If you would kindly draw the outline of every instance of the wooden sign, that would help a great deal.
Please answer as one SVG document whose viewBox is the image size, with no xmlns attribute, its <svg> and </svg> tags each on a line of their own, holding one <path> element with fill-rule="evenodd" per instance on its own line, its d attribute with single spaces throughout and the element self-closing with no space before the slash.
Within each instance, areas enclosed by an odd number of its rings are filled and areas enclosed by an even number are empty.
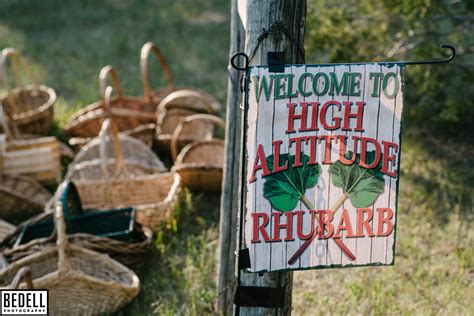
<svg viewBox="0 0 474 316">
<path fill-rule="evenodd" d="M 395 236 L 399 174 L 401 121 L 403 103 L 402 82 L 403 64 L 370 64 L 326 65 L 286 65 L 283 73 L 271 73 L 267 66 L 250 67 L 247 74 L 248 82 L 246 89 L 246 179 L 244 191 L 245 197 L 245 242 L 249 250 L 251 267 L 249 271 L 271 271 L 370 265 L 392 265 L 394 261 Z"/>
</svg>

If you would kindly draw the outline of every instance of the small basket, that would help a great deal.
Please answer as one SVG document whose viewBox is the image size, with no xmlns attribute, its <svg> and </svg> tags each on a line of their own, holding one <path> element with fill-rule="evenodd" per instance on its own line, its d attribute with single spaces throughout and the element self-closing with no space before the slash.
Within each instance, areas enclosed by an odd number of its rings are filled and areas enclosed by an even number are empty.
<svg viewBox="0 0 474 316">
<path fill-rule="evenodd" d="M 66 227 L 63 217 L 62 207 L 58 204 L 55 213 L 55 222 L 57 233 L 57 246 L 46 247 L 35 253 L 16 261 L 0 272 L 0 286 L 8 286 L 22 267 L 30 267 L 34 288 L 49 289 L 49 311 L 51 315 L 87 315 L 109 313 L 116 310 L 133 299 L 139 293 L 139 280 L 135 273 L 108 256 L 86 249 L 69 244 L 66 234 Z M 25 288 L 25 283 L 21 283 L 19 288 Z"/>
<path fill-rule="evenodd" d="M 183 119 L 189 116 L 200 113 L 214 113 L 209 99 L 195 91 L 187 90 L 178 90 L 168 95 L 159 105 L 157 109 L 158 116 L 157 121 L 157 133 L 156 138 L 160 153 L 170 153 L 171 139 L 176 128 Z M 178 140 L 178 145 L 179 149 L 191 142 L 209 137 L 213 133 L 214 127 L 212 123 L 205 121 L 192 122 L 192 126 L 182 132 Z"/>
<path fill-rule="evenodd" d="M 19 87 L 8 91 L 1 99 L 5 112 L 8 113 L 15 126 L 23 133 L 30 134 L 46 135 L 50 132 L 53 125 L 54 117 L 54 110 L 53 106 L 57 98 L 54 90 L 46 86 L 33 84 Z M 31 81 L 32 80 L 28 66 L 24 60 L 14 48 L 6 48 L 2 50 L 1 67 L 6 77 L 6 62 L 10 56 L 16 84 L 20 84 L 20 75 L 18 72 L 20 63 Z"/>
<path fill-rule="evenodd" d="M 133 206 L 137 211 L 137 222 L 153 230 L 158 229 L 160 223 L 168 219 L 175 204 L 180 185 L 180 177 L 172 173 L 133 174 L 129 169 L 129 165 L 123 158 L 121 143 L 117 141 L 118 132 L 113 120 L 106 119 L 100 133 L 100 137 L 104 138 L 111 131 L 115 157 L 114 164 L 108 164 L 107 151 L 105 147 L 106 142 L 101 142 L 100 158 L 101 164 L 101 170 L 87 177 L 78 178 L 73 175 L 68 174 L 76 184 L 85 209 L 100 209 Z M 110 99 L 111 88 L 107 88 L 106 105 Z"/>
<path fill-rule="evenodd" d="M 147 126 L 156 122 L 156 104 L 150 103 L 141 97 L 123 96 L 119 79 L 115 70 L 110 66 L 104 66 L 100 73 L 100 88 L 102 100 L 90 105 L 73 115 L 66 124 L 63 129 L 64 133 L 74 137 L 71 144 L 77 148 L 78 145 L 86 143 L 88 139 L 97 136 L 100 130 L 100 127 L 105 118 L 103 95 L 107 79 L 110 74 L 118 96 L 111 100 L 111 110 L 112 116 L 120 131 L 123 132 L 127 131 L 129 135 L 139 138 L 151 145 L 151 140 L 155 130 L 147 128 L 136 129 L 143 125 Z"/>
<path fill-rule="evenodd" d="M 37 212 L 42 210 L 50 199 L 51 195 L 48 191 L 39 184 L 30 178 L 22 176 L 8 175 L 9 174 L 0 173 L 0 218 L 5 219 L 17 219 L 29 215 L 33 212 Z"/>
<path fill-rule="evenodd" d="M 0 112 L 3 119 L 2 123 L 5 134 L 0 135 L 0 171 L 7 174 L 24 175 L 28 176 L 40 182 L 48 184 L 55 184 L 59 182 L 61 174 L 61 166 L 60 162 L 61 150 L 61 143 L 54 137 L 49 137 L 27 138 L 20 139 L 15 121 L 10 118 L 8 114 L 3 111 L 3 107 L 0 106 Z"/>
<path fill-rule="evenodd" d="M 203 114 L 199 114 L 190 116 L 183 120 L 173 134 L 172 145 L 171 144 L 173 158 L 175 159 L 175 164 L 172 169 L 181 176 L 184 185 L 192 191 L 204 191 L 217 192 L 221 190 L 222 180 L 224 149 L 224 141 L 215 139 L 196 141 L 187 145 L 178 154 L 178 142 L 181 132 L 197 121 L 206 121 L 220 126 L 225 129 L 225 124 L 223 120 L 215 116 Z"/>
<path fill-rule="evenodd" d="M 135 210 L 132 208 L 125 208 L 84 213 L 78 192 L 73 182 L 66 180 L 58 190 L 60 197 L 65 219 L 67 223 L 67 234 L 84 233 L 94 235 L 101 237 L 107 237 L 119 240 L 128 241 L 133 241 L 136 233 L 134 224 L 135 218 Z M 15 246 L 23 244 L 34 239 L 50 236 L 52 234 L 54 226 L 52 220 L 43 220 L 38 222 L 25 225 L 17 239 Z"/>
</svg>

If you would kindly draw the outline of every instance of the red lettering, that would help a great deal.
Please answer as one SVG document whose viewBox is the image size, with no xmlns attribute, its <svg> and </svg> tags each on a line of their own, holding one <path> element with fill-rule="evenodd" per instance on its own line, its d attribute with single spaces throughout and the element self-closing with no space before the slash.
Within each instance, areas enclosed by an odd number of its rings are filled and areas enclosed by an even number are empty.
<svg viewBox="0 0 474 316">
<path fill-rule="evenodd" d="M 339 111 L 340 111 L 341 107 L 341 103 L 337 101 L 331 100 L 332 101 L 327 101 L 322 107 L 320 113 L 320 120 L 322 127 L 323 127 L 328 130 L 334 130 L 340 128 L 341 118 L 336 116 L 332 118 L 333 125 L 329 125 L 326 120 L 326 115 L 328 110 L 330 106 L 336 106 Z"/>
<path fill-rule="evenodd" d="M 330 164 L 331 162 L 331 141 L 337 138 L 335 135 L 322 135 L 318 137 L 320 144 L 324 139 L 325 143 L 325 157 L 322 163 L 325 164 Z"/>
<path fill-rule="evenodd" d="M 349 160 L 345 158 L 347 136 L 343 135 L 339 135 L 338 137 L 339 147 L 339 159 L 342 163 L 346 165 L 350 165 L 354 163 L 356 159 L 357 138 L 355 136 L 353 137 L 354 141 L 354 149 L 352 152 L 352 156 Z"/>
<path fill-rule="evenodd" d="M 286 236 L 285 241 L 292 241 L 294 240 L 293 235 L 293 218 L 294 212 L 286 212 L 284 213 L 279 212 L 275 212 L 271 214 L 274 216 L 273 221 L 274 219 L 273 235 L 273 239 L 270 241 L 281 241 L 279 233 L 281 228 L 282 229 L 286 229 Z M 286 223 L 281 224 L 283 223 L 280 222 L 280 218 L 283 213 L 286 216 Z"/>
<path fill-rule="evenodd" d="M 390 176 L 391 177 L 396 177 L 397 170 L 395 167 L 395 160 L 396 162 L 395 154 L 398 150 L 398 145 L 394 143 L 382 141 L 383 149 L 384 147 L 384 152 L 382 166 L 382 173 L 384 173 Z M 393 171 L 391 172 L 389 171 L 389 167 L 388 165 L 390 161 L 393 167 Z M 393 147 L 393 152 L 394 153 L 390 154 L 390 149 L 392 149 Z"/>
<path fill-rule="evenodd" d="M 384 237 L 390 235 L 393 230 L 393 222 L 392 224 L 391 220 L 393 217 L 393 211 L 389 208 L 377 208 L 378 218 L 378 223 L 377 236 L 380 237 Z M 387 230 L 384 232 L 383 228 L 385 223 L 387 226 Z M 384 215 L 386 213 L 388 214 L 385 218 Z"/>
<path fill-rule="evenodd" d="M 348 101 L 344 101 L 343 103 L 345 107 L 344 110 L 344 123 L 342 129 L 344 131 L 351 131 L 350 124 L 350 118 L 356 118 L 356 128 L 353 130 L 359 132 L 363 132 L 364 130 L 362 127 L 365 102 L 360 101 L 356 102 L 357 108 L 357 113 L 353 113 L 349 110 L 351 110 L 352 102 Z"/>
<path fill-rule="evenodd" d="M 314 221 L 316 213 L 316 211 L 314 210 L 310 210 L 309 213 L 311 217 L 311 224 L 310 231 L 308 234 L 304 234 L 303 231 L 303 219 L 305 212 L 306 211 L 297 211 L 295 212 L 297 216 L 297 235 L 300 240 L 306 240 L 311 238 L 314 233 Z"/>
<path fill-rule="evenodd" d="M 253 222 L 253 237 L 251 241 L 253 243 L 260 243 L 261 241 L 259 237 L 259 232 L 260 232 L 264 240 L 265 241 L 269 241 L 270 239 L 266 230 L 265 231 L 265 226 L 267 226 L 269 222 L 269 218 L 267 214 L 265 213 L 258 213 L 256 212 L 251 214 Z M 263 223 L 259 224 L 261 218 L 263 219 Z"/>
<path fill-rule="evenodd" d="M 263 148 L 262 144 L 258 145 L 256 156 L 253 167 L 252 174 L 249 180 L 249 183 L 256 181 L 256 177 L 255 174 L 257 170 L 263 169 L 263 172 L 262 177 L 266 176 L 270 174 L 270 172 L 267 165 L 266 158 Z M 261 163 L 260 164 L 257 162 L 261 161 Z"/>
<path fill-rule="evenodd" d="M 379 144 L 377 140 L 373 138 L 363 137 L 360 138 L 361 142 L 361 143 L 360 166 L 369 169 L 375 168 L 379 163 L 380 161 L 380 155 L 381 149 Z M 373 162 L 369 164 L 366 163 L 367 144 L 369 143 L 373 144 L 373 145 L 375 149 L 375 158 Z"/>
<path fill-rule="evenodd" d="M 318 220 L 319 224 L 318 231 L 318 238 L 321 239 L 325 239 L 330 238 L 332 234 L 334 229 L 331 223 L 333 219 L 333 212 L 330 210 L 318 210 L 319 219 Z"/>
<path fill-rule="evenodd" d="M 350 219 L 348 215 L 347 209 L 343 209 L 340 220 L 338 224 L 337 228 L 333 236 L 333 238 L 339 238 L 341 237 L 339 233 L 341 231 L 346 230 L 347 232 L 347 237 L 354 237 L 353 231 L 351 225 Z"/>
<path fill-rule="evenodd" d="M 286 161 L 284 166 L 280 167 L 279 165 L 280 161 L 279 162 L 280 154 L 280 145 L 281 145 L 283 141 L 281 140 L 276 141 L 272 142 L 274 153 L 273 173 L 274 173 L 286 170 L 288 167 L 288 161 Z"/>
<path fill-rule="evenodd" d="M 363 228 L 365 227 L 367 234 L 368 237 L 372 237 L 375 235 L 374 234 L 369 223 L 372 220 L 373 216 L 373 210 L 369 208 L 358 208 L 357 211 L 357 228 L 355 237 L 364 237 Z M 364 214 L 367 212 L 368 216 L 365 220 L 364 218 Z"/>
</svg>

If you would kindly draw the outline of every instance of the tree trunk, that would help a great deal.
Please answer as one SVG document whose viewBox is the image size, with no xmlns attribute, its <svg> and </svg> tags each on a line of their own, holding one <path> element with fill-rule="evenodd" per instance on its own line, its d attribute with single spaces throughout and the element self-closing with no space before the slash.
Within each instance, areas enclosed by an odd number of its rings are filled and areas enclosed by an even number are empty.
<svg viewBox="0 0 474 316">
<path fill-rule="evenodd" d="M 228 70 L 228 84 L 226 118 L 226 133 L 223 183 L 220 210 L 220 232 L 219 255 L 217 290 L 217 311 L 224 315 L 231 315 L 233 306 L 232 302 L 233 290 L 235 283 L 235 272 L 234 268 L 235 260 L 237 218 L 239 198 L 239 178 L 241 163 L 240 154 L 242 110 L 239 105 L 241 101 L 240 80 L 240 73 L 231 66 L 229 61 Z M 244 51 L 245 36 L 244 29 L 240 18 L 238 14 L 238 0 L 232 0 L 231 7 L 231 22 L 230 49 L 229 53 L 230 57 L 236 52 Z"/>
<path fill-rule="evenodd" d="M 284 26 L 289 34 L 289 38 L 284 34 L 277 36 L 270 34 L 262 43 L 251 60 L 251 65 L 267 65 L 267 53 L 272 51 L 285 52 L 285 63 L 304 63 L 304 39 L 306 7 L 306 0 L 287 1 L 283 0 L 232 0 L 232 29 L 231 42 L 231 55 L 240 50 L 243 36 L 239 35 L 238 22 L 242 22 L 245 29 L 245 53 L 251 56 L 264 29 L 268 31 L 274 23 L 279 22 Z M 227 112 L 227 122 L 225 172 L 221 208 L 221 231 L 219 279 L 218 286 L 219 290 L 218 311 L 230 315 L 231 294 L 227 285 L 231 284 L 230 271 L 234 271 L 236 263 L 233 251 L 229 251 L 232 245 L 239 245 L 235 241 L 236 236 L 240 236 L 239 232 L 235 233 L 234 227 L 240 230 L 237 215 L 240 209 L 239 188 L 241 171 L 239 167 L 241 154 L 241 135 L 243 126 L 241 111 L 239 104 L 240 85 L 231 72 L 229 82 Z M 283 308 L 234 307 L 235 314 L 244 315 L 289 315 L 291 311 L 292 272 L 254 273 L 241 272 L 239 283 L 243 286 L 277 287 L 282 286 L 286 287 L 285 303 Z M 239 15 L 235 12 L 238 5 Z"/>
</svg>

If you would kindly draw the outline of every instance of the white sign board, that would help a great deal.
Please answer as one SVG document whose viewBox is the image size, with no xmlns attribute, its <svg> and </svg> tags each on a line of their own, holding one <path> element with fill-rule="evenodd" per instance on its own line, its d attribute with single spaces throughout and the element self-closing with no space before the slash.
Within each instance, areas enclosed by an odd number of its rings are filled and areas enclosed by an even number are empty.
<svg viewBox="0 0 474 316">
<path fill-rule="evenodd" d="M 246 89 L 246 137 L 245 242 L 249 250 L 251 266 L 250 271 L 270 271 L 369 265 L 391 265 L 394 261 L 394 255 L 400 151 L 401 119 L 403 105 L 402 76 L 404 64 L 370 64 L 324 65 L 286 65 L 283 73 L 271 73 L 267 66 L 251 67 L 247 73 L 248 83 Z"/>
</svg>

